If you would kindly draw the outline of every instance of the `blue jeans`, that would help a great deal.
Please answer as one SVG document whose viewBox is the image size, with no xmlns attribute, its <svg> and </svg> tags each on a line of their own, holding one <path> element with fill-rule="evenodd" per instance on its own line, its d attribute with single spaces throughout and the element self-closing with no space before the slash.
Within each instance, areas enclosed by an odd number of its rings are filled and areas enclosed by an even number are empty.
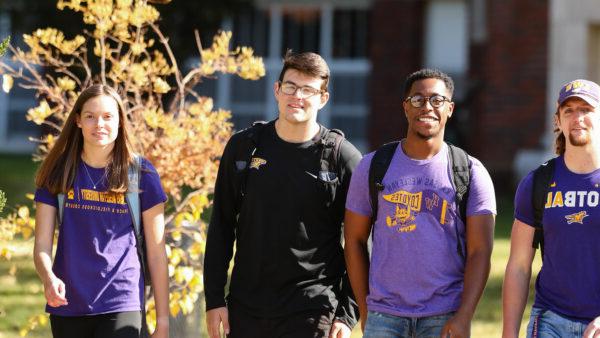
<svg viewBox="0 0 600 338">
<path fill-rule="evenodd" d="M 549 310 L 543 310 L 534 307 L 531 311 L 530 321 L 527 330 L 527 338 L 581 338 L 587 325 L 582 323 L 570 320 L 559 315 Z"/>
<path fill-rule="evenodd" d="M 369 311 L 365 327 L 364 338 L 372 337 L 375 338 L 439 338 L 443 327 L 447 321 L 454 315 L 454 312 L 434 316 L 417 318 L 409 317 L 401 317 L 373 311 Z"/>
</svg>

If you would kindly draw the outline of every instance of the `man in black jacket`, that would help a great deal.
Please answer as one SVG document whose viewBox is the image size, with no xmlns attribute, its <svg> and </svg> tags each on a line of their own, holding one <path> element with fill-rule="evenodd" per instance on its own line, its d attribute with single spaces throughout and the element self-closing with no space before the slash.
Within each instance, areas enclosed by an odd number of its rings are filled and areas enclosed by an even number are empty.
<svg viewBox="0 0 600 338">
<path fill-rule="evenodd" d="M 360 152 L 337 131 L 328 129 L 317 123 L 317 113 L 328 101 L 329 68 L 323 58 L 313 53 L 292 54 L 287 52 L 279 79 L 274 85 L 274 95 L 278 103 L 279 115 L 276 120 L 251 127 L 232 136 L 223 153 L 216 182 L 213 211 L 208 231 L 204 270 L 207 326 L 210 338 L 220 337 L 220 328 L 230 337 L 348 337 L 357 319 L 357 308 L 347 279 L 342 246 L 340 242 L 345 200 L 351 174 L 361 157 Z M 236 242 L 236 250 L 228 297 L 224 293 L 228 268 Z"/>
</svg>

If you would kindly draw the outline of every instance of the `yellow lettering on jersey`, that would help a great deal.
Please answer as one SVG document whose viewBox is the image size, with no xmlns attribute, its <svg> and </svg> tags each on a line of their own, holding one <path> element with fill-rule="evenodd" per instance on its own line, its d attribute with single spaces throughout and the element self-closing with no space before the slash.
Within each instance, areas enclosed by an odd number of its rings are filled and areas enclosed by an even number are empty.
<svg viewBox="0 0 600 338">
<path fill-rule="evenodd" d="M 70 189 L 67 194 L 67 198 L 70 200 L 73 200 L 74 198 L 74 190 L 72 189 Z"/>
<path fill-rule="evenodd" d="M 416 224 L 411 224 L 411 225 L 399 227 L 398 230 L 400 232 L 411 232 L 415 230 L 416 228 Z"/>
<path fill-rule="evenodd" d="M 393 194 L 383 195 L 384 199 L 390 202 L 398 204 L 402 204 L 410 207 L 411 210 L 419 212 L 421 208 L 421 204 L 422 192 L 415 193 L 411 193 L 406 191 L 401 190 L 394 193 Z"/>
<path fill-rule="evenodd" d="M 552 192 L 548 192 L 547 196 L 547 200 L 545 206 L 545 208 L 550 208 L 552 205 Z"/>
<path fill-rule="evenodd" d="M 559 191 L 558 190 L 555 194 L 554 199 L 552 205 L 552 207 L 561 207 L 564 205 L 563 201 L 563 197 L 561 192 Z"/>
<path fill-rule="evenodd" d="M 440 218 L 440 224 L 445 224 L 445 217 L 447 209 L 447 202 L 444 198 L 442 205 L 441 213 Z"/>
<path fill-rule="evenodd" d="M 99 201 L 99 195 L 97 191 L 86 189 L 81 189 L 81 193 L 83 200 L 94 201 Z"/>
</svg>

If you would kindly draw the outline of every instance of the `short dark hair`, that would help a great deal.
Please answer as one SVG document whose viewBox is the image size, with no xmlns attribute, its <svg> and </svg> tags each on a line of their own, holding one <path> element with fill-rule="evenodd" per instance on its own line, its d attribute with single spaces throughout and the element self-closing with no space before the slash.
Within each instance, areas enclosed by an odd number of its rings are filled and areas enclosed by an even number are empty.
<svg viewBox="0 0 600 338">
<path fill-rule="evenodd" d="M 324 59 L 318 54 L 310 52 L 294 53 L 290 50 L 287 50 L 283 60 L 283 67 L 279 76 L 279 81 L 282 83 L 285 72 L 290 69 L 294 69 L 309 76 L 321 78 L 323 82 L 320 89 L 326 92 L 330 76 L 330 71 L 328 66 Z"/>
<path fill-rule="evenodd" d="M 404 86 L 404 97 L 407 97 L 409 94 L 412 86 L 416 81 L 433 78 L 438 79 L 443 81 L 448 91 L 451 99 L 454 91 L 454 83 L 451 77 L 447 74 L 437 69 L 424 68 L 412 73 L 406 78 Z"/>
</svg>

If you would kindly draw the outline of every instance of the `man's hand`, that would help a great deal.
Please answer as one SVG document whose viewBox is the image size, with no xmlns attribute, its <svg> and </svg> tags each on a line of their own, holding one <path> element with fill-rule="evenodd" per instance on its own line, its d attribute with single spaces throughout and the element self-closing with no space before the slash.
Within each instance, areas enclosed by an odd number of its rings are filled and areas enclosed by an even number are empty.
<svg viewBox="0 0 600 338">
<path fill-rule="evenodd" d="M 351 329 L 344 323 L 338 320 L 334 320 L 334 321 L 331 328 L 329 338 L 349 338 L 351 335 Z"/>
<path fill-rule="evenodd" d="M 440 337 L 443 338 L 466 338 L 470 337 L 470 319 L 460 315 L 461 314 L 457 313 L 447 321 L 442 329 Z"/>
<path fill-rule="evenodd" d="M 226 307 L 218 307 L 210 310 L 206 312 L 206 316 L 207 330 L 210 338 L 221 338 L 220 331 L 221 325 L 222 323 L 224 334 L 228 335 L 230 330 L 228 318 L 228 311 Z"/>
<path fill-rule="evenodd" d="M 586 328 L 583 334 L 583 338 L 600 338 L 600 316 L 594 319 Z"/>
</svg>

